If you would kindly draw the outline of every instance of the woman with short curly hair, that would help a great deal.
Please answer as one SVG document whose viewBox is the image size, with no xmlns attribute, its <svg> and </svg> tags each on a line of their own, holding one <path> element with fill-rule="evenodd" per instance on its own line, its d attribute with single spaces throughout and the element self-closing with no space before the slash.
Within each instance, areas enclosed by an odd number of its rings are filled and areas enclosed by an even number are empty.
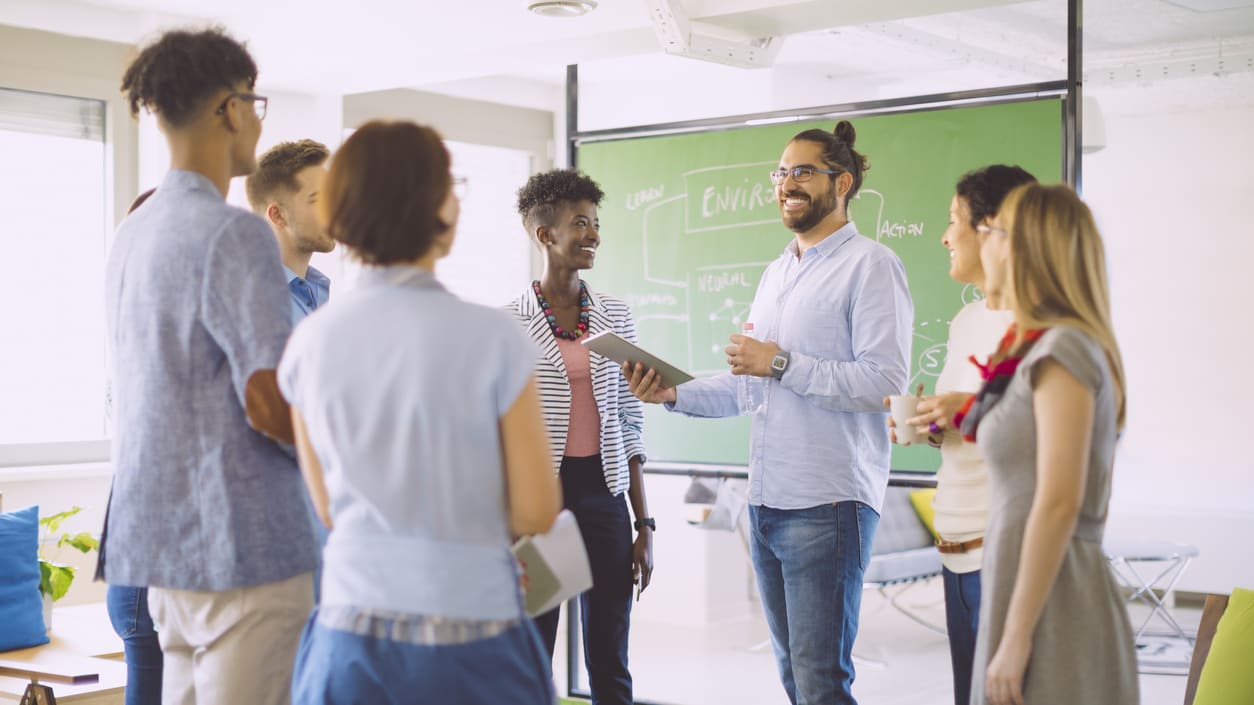
<svg viewBox="0 0 1254 705">
<path fill-rule="evenodd" d="M 575 515 L 588 552 L 594 587 L 581 596 L 586 660 L 594 703 L 632 703 L 632 683 L 627 663 L 629 623 L 633 582 L 646 589 L 651 579 L 653 519 L 649 518 L 643 480 L 642 405 L 630 392 L 616 362 L 592 352 L 579 342 L 586 336 L 609 330 L 633 342 L 637 336 L 629 307 L 619 299 L 591 290 L 578 274 L 593 267 L 600 242 L 597 208 L 604 194 L 595 181 L 571 168 L 535 174 L 519 192 L 517 207 L 527 231 L 540 252 L 544 264 L 542 278 L 532 282 L 508 308 L 543 352 L 535 364 L 554 468 L 561 478 L 565 506 Z M 535 620 L 551 656 L 554 650 L 558 621 L 558 608 Z M 637 535 L 633 543 L 624 492 L 630 497 Z"/>
</svg>

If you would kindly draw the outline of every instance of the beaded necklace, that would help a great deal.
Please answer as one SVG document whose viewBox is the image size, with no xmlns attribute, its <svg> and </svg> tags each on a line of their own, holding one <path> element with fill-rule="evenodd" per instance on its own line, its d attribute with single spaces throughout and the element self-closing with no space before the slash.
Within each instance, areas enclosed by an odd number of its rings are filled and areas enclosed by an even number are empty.
<svg viewBox="0 0 1254 705">
<path fill-rule="evenodd" d="M 588 329 L 590 301 L 584 282 L 580 281 L 580 312 L 577 326 L 574 331 L 567 331 L 557 324 L 556 316 L 542 293 L 540 282 L 536 279 L 533 283 L 533 289 L 539 305 L 543 311 L 550 326 L 555 336 L 562 339 L 575 340 L 584 335 Z"/>
</svg>

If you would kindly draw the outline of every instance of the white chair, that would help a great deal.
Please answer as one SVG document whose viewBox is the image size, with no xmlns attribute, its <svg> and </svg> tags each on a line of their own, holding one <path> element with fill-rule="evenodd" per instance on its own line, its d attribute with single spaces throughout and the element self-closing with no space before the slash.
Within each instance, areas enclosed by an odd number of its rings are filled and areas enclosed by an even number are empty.
<svg viewBox="0 0 1254 705">
<path fill-rule="evenodd" d="M 1199 554 L 1198 547 L 1188 544 L 1148 539 L 1122 538 L 1107 538 L 1103 543 L 1103 549 L 1109 561 L 1112 571 L 1121 583 L 1132 591 L 1126 603 L 1142 602 L 1151 610 L 1134 634 L 1139 643 L 1155 616 L 1168 627 L 1168 636 L 1193 642 L 1194 636 L 1185 631 L 1172 615 L 1166 601 L 1191 562 Z M 1157 572 L 1141 572 L 1147 569 Z"/>
<path fill-rule="evenodd" d="M 946 629 L 923 618 L 901 602 L 902 595 L 915 586 L 941 574 L 942 566 L 940 555 L 934 546 L 933 538 L 911 504 L 909 496 L 913 488 L 889 486 L 887 490 L 872 548 L 872 558 L 864 574 L 864 587 L 875 589 L 895 608 L 913 621 L 938 634 L 946 634 Z"/>
</svg>

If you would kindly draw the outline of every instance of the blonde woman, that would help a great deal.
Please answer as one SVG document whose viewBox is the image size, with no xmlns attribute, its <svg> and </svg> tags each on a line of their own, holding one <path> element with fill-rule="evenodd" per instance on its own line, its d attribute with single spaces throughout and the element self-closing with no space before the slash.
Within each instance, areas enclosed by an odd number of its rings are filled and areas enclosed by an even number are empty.
<svg viewBox="0 0 1254 705">
<path fill-rule="evenodd" d="M 976 440 L 989 466 L 989 522 L 986 534 L 981 609 L 972 683 L 972 703 L 999 705 L 1047 703 L 1133 705 L 1138 702 L 1135 649 L 1130 623 L 1100 545 L 1109 503 L 1114 447 L 1125 416 L 1125 385 L 1120 354 L 1112 332 L 1103 245 L 1089 210 L 1069 187 L 1029 184 L 1010 192 L 992 223 L 980 227 L 985 282 L 990 298 L 1007 304 L 1016 321 L 987 365 L 986 383 L 962 416 L 961 430 Z"/>
</svg>

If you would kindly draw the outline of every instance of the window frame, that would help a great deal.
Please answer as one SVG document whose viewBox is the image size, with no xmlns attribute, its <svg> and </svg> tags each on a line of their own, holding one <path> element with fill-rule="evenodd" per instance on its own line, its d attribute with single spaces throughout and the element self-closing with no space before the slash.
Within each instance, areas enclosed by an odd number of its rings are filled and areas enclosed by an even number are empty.
<svg viewBox="0 0 1254 705">
<path fill-rule="evenodd" d="M 130 47 L 122 44 L 103 42 L 6 27 L 0 29 L 0 88 L 104 102 L 105 198 L 104 208 L 106 253 L 112 244 L 113 231 L 137 191 L 138 171 L 138 128 L 118 87 Z M 0 444 L 0 468 L 63 465 L 110 461 L 111 444 L 108 438 L 99 439 L 53 442 Z M 100 347 L 104 355 L 106 340 L 86 342 Z"/>
</svg>

